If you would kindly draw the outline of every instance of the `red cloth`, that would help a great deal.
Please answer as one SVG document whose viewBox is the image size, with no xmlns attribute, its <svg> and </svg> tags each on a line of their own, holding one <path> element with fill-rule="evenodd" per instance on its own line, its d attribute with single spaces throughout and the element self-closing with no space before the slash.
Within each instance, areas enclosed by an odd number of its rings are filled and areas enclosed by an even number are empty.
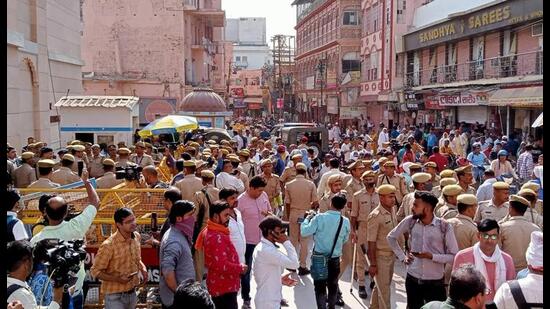
<svg viewBox="0 0 550 309">
<path fill-rule="evenodd" d="M 414 154 L 410 151 L 406 151 L 403 156 L 402 161 L 403 163 L 408 162 L 416 162 Z"/>
<path fill-rule="evenodd" d="M 214 229 L 206 229 L 203 231 L 204 235 L 203 244 L 205 266 L 208 270 L 206 281 L 209 293 L 213 298 L 227 293 L 238 292 L 240 287 L 240 276 L 242 268 L 239 262 L 238 254 L 231 240 L 229 235 Z"/>
<path fill-rule="evenodd" d="M 428 161 L 431 161 L 437 164 L 438 173 L 439 172 L 440 172 L 445 169 L 445 168 L 448 163 L 448 159 L 444 156 L 439 153 L 433 153 L 428 159 Z"/>
</svg>

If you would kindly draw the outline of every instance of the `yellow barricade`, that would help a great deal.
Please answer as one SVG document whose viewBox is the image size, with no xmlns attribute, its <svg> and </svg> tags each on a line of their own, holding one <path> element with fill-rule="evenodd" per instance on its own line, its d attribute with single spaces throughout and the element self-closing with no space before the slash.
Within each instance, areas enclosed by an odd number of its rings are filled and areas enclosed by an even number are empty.
<svg viewBox="0 0 550 309">
<path fill-rule="evenodd" d="M 125 184 L 123 184 L 111 189 L 97 189 L 100 200 L 98 211 L 96 216 L 86 238 L 88 246 L 100 245 L 102 241 L 110 236 L 116 229 L 113 218 L 114 212 L 117 208 L 126 207 L 133 210 L 138 226 L 139 233 L 148 233 L 151 231 L 152 217 L 151 213 L 157 213 L 157 221 L 159 228 L 166 219 L 166 211 L 163 206 L 165 189 L 147 189 L 123 188 Z M 39 200 L 41 196 L 46 194 L 60 196 L 66 201 L 72 211 L 78 213 L 88 206 L 88 197 L 85 188 L 67 189 L 47 189 L 43 188 L 37 189 L 22 188 L 18 189 L 22 196 L 20 203 L 21 210 L 18 214 L 19 218 L 26 224 L 33 225 L 42 220 L 43 216 L 39 209 Z"/>
</svg>

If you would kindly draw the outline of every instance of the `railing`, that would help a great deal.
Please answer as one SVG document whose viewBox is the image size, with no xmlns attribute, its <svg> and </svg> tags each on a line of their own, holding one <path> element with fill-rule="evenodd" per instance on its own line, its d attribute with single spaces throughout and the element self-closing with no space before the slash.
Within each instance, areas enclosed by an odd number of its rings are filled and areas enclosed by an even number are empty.
<svg viewBox="0 0 550 309">
<path fill-rule="evenodd" d="M 429 69 L 421 70 L 405 74 L 406 82 L 406 86 L 411 87 L 448 83 L 460 81 L 467 81 L 496 78 L 530 75 L 543 75 L 543 50 L 534 52 L 489 58 L 478 61 L 471 61 L 454 65 L 440 66 Z"/>
</svg>

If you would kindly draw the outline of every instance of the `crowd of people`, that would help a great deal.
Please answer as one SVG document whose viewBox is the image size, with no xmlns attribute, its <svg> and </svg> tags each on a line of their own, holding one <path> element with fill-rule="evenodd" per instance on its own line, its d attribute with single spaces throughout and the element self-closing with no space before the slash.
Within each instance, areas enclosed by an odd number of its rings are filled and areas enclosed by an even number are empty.
<svg viewBox="0 0 550 309">
<path fill-rule="evenodd" d="M 542 141 L 497 135 L 477 126 L 458 125 L 456 129 L 439 132 L 434 128 L 418 126 L 387 128 L 381 123 L 377 131 L 373 126 L 340 128 L 337 123 L 328 126 L 330 144 L 328 153 L 320 154 L 308 145 L 308 135 L 300 136 L 300 144 L 286 145 L 282 138 L 270 136 L 267 122 L 236 121 L 227 125 L 232 140 L 207 140 L 191 132 L 182 135 L 178 144 L 163 144 L 156 138 L 135 141 L 134 145 L 97 145 L 76 140 L 57 152 L 31 138 L 18 157 L 16 148 L 7 145 L 7 173 L 9 182 L 8 227 L 8 293 L 13 285 L 21 287 L 8 294 L 8 307 L 34 308 L 39 304 L 54 308 L 64 301 L 59 287 L 50 288 L 49 299 L 43 300 L 44 291 L 33 287 L 44 274 L 43 266 L 37 269 L 32 257 L 32 247 L 41 240 L 49 238 L 68 240 L 84 238 L 97 213 L 99 199 L 90 179 L 95 178 L 97 188 L 129 187 L 162 189 L 166 220 L 157 234 L 147 240 L 146 245 L 158 248 L 161 275 L 158 289 L 163 308 L 181 308 L 183 304 L 197 304 L 192 308 L 238 308 L 238 296 L 242 298 L 243 308 L 278 308 L 289 305 L 282 295 L 282 286 L 297 286 L 299 276 L 312 276 L 317 309 L 344 306 L 339 280 L 349 268 L 358 284 L 358 296 L 366 300 L 371 290 L 370 308 L 393 308 L 396 301 L 390 296 L 395 263 L 405 263 L 406 300 L 408 308 L 523 308 L 525 303 L 542 305 L 543 169 Z M 136 289 L 147 281 L 148 274 L 141 255 L 141 238 L 133 209 L 120 207 L 113 213 L 116 231 L 100 245 L 90 271 L 91 276 L 100 281 L 105 308 L 135 308 L 137 303 Z M 77 216 L 68 218 L 67 202 L 60 196 L 42 195 L 39 206 L 44 215 L 39 227 L 29 232 L 18 218 L 20 197 L 17 188 L 55 188 L 81 181 L 87 192 L 89 205 Z M 73 308 L 83 308 L 84 269 L 82 264 L 76 284 L 70 292 L 70 303 Z M 135 169 L 141 176 L 132 182 L 115 175 L 128 169 Z M 252 300 L 251 280 L 255 281 L 256 289 Z"/>
</svg>

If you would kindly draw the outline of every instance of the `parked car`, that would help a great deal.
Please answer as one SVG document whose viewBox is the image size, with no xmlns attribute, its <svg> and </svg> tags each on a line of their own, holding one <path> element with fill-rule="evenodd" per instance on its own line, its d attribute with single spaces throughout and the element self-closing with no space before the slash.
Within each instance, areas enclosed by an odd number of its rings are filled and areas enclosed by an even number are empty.
<svg viewBox="0 0 550 309">
<path fill-rule="evenodd" d="M 279 123 L 272 127 L 270 131 L 271 139 L 272 142 L 275 146 L 276 142 L 276 139 L 280 137 L 281 129 L 281 128 L 288 127 L 293 127 L 297 126 L 304 127 L 315 127 L 315 123 Z"/>
<path fill-rule="evenodd" d="M 292 144 L 299 145 L 302 137 L 306 136 L 308 139 L 308 146 L 314 149 L 316 156 L 322 159 L 326 153 L 330 151 L 329 147 L 328 130 L 323 127 L 297 126 L 293 126 L 289 127 L 281 127 L 281 136 L 282 140 L 286 147 L 288 147 Z"/>
</svg>

